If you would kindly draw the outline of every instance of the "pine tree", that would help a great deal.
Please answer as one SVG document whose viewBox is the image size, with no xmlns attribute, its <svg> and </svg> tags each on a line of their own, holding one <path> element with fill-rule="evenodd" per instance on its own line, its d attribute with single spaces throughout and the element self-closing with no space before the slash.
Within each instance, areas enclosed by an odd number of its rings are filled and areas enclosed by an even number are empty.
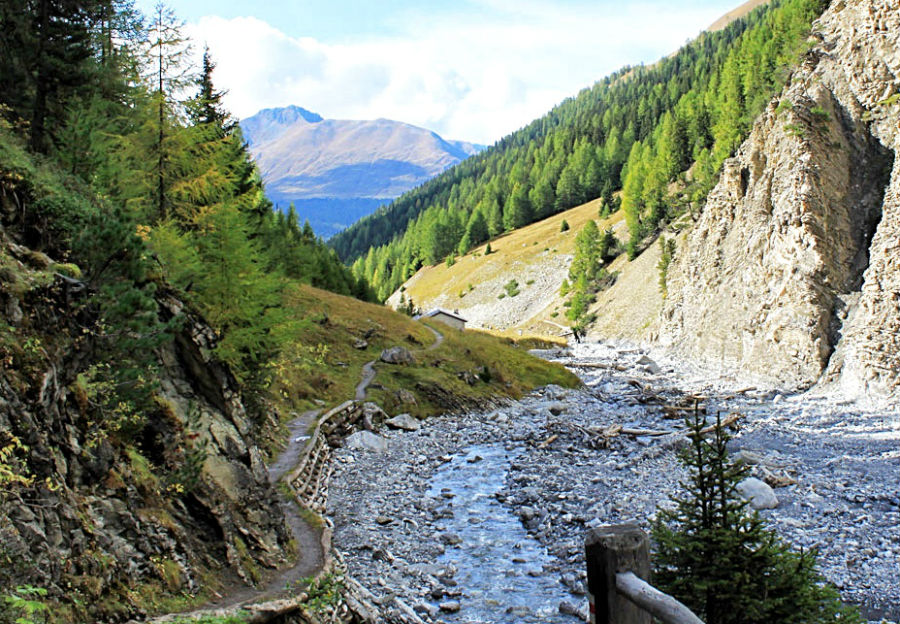
<svg viewBox="0 0 900 624">
<path fill-rule="evenodd" d="M 580 183 L 578 174 L 574 167 L 569 164 L 562 172 L 558 181 L 556 191 L 556 207 L 558 211 L 564 210 L 578 205 L 582 202 L 583 196 L 583 190 Z"/>
<path fill-rule="evenodd" d="M 487 202 L 483 212 L 487 221 L 488 235 L 491 239 L 503 232 L 503 222 L 502 213 L 499 204 L 496 199 L 492 197 Z"/>
<path fill-rule="evenodd" d="M 187 86 L 189 80 L 185 66 L 186 59 L 190 51 L 190 47 L 182 32 L 183 23 L 178 20 L 172 10 L 160 2 L 156 6 L 151 28 L 151 39 L 149 43 L 149 52 L 155 60 L 153 66 L 154 96 L 156 112 L 156 141 L 154 146 L 155 182 L 155 207 L 157 218 L 165 219 L 170 216 L 168 192 L 170 151 L 167 140 L 174 96 L 181 89 Z"/>
<path fill-rule="evenodd" d="M 517 184 L 509 198 L 505 207 L 503 216 L 504 226 L 507 232 L 524 226 L 531 222 L 531 207 L 527 192 L 522 184 Z"/>
<path fill-rule="evenodd" d="M 794 552 L 770 530 L 766 529 L 760 515 L 747 511 L 747 505 L 737 494 L 737 485 L 747 474 L 748 468 L 729 461 L 726 446 L 729 438 L 719 418 L 710 439 L 704 436 L 705 419 L 697 414 L 686 421 L 690 429 L 690 446 L 682 452 L 681 459 L 689 470 L 689 478 L 680 484 L 686 493 L 675 498 L 675 510 L 660 510 L 653 527 L 653 537 L 657 546 L 655 556 L 655 582 L 660 589 L 674 596 L 690 608 L 708 624 L 817 624 L 829 622 L 861 622 L 858 613 L 841 604 L 834 589 L 826 585 L 815 568 L 815 552 Z"/>
<path fill-rule="evenodd" d="M 230 132 L 235 124 L 222 104 L 222 99 L 226 93 L 216 89 L 213 80 L 213 73 L 216 67 L 207 45 L 204 49 L 201 72 L 197 80 L 198 92 L 196 96 L 189 101 L 188 110 L 191 119 L 195 125 L 204 124 L 212 124 L 221 128 L 225 134 Z"/>
</svg>

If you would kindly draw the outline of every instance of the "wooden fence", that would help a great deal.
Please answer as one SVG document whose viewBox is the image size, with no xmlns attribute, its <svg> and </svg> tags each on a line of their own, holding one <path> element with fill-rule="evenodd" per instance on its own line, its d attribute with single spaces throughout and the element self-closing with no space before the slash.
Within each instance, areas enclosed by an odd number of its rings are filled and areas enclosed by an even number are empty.
<svg viewBox="0 0 900 624">
<path fill-rule="evenodd" d="M 636 525 L 623 524 L 602 526 L 591 530 L 586 537 L 585 544 L 590 610 L 590 620 L 592 624 L 651 624 L 652 616 L 667 624 L 703 624 L 702 620 L 676 599 L 658 590 L 647 582 L 650 577 L 649 536 Z"/>
</svg>

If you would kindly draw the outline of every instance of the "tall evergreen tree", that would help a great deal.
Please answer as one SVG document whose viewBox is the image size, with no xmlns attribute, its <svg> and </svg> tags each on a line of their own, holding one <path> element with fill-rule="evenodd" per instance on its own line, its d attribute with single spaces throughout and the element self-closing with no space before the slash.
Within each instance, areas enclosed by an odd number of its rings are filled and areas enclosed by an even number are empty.
<svg viewBox="0 0 900 624">
<path fill-rule="evenodd" d="M 156 5 L 150 31 L 149 52 L 154 60 L 153 69 L 155 90 L 154 95 L 156 112 L 155 175 L 156 215 L 162 219 L 169 217 L 168 181 L 170 152 L 166 138 L 171 124 L 171 116 L 175 102 L 173 98 L 180 90 L 188 85 L 190 79 L 185 64 L 190 51 L 189 43 L 182 33 L 183 23 L 177 19 L 172 9 L 160 2 Z"/>
</svg>

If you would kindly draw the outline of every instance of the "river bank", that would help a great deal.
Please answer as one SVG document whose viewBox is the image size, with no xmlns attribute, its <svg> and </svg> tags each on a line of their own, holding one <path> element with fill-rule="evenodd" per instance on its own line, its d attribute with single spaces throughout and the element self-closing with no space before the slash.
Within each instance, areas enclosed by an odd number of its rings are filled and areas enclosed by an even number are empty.
<svg viewBox="0 0 900 624">
<path fill-rule="evenodd" d="M 386 448 L 379 451 L 340 449 L 335 453 L 328 511 L 335 525 L 335 545 L 344 553 L 350 572 L 373 592 L 385 609 L 415 609 L 424 621 L 527 621 L 530 616 L 546 621 L 570 622 L 586 613 L 582 543 L 587 526 L 628 521 L 647 527 L 657 508 L 678 490 L 682 469 L 675 456 L 679 437 L 620 434 L 607 440 L 596 434 L 617 425 L 637 433 L 675 431 L 684 425 L 666 406 L 689 403 L 686 394 L 701 395 L 708 414 L 742 412 L 732 447 L 752 463 L 755 473 L 777 485 L 778 507 L 761 513 L 793 545 L 819 548 L 822 573 L 840 588 L 845 599 L 866 605 L 869 616 L 900 619 L 900 581 L 895 569 L 900 558 L 900 419 L 895 411 L 866 410 L 831 398 L 781 395 L 766 389 L 738 387 L 740 380 L 721 378 L 628 348 L 595 344 L 579 346 L 572 352 L 544 354 L 573 368 L 585 380 L 586 389 L 571 391 L 549 386 L 500 410 L 436 417 L 416 432 L 385 431 Z M 508 518 L 462 499 L 463 485 L 437 487 L 448 464 L 458 471 L 471 461 L 485 475 L 503 475 L 502 484 L 487 495 L 520 524 L 534 544 L 508 547 L 508 555 L 491 574 L 480 574 L 478 583 L 494 578 L 550 581 L 564 590 L 552 605 L 504 604 L 483 587 L 472 586 L 471 560 L 458 556 L 483 545 Z M 478 454 L 477 447 L 495 449 Z"/>
</svg>

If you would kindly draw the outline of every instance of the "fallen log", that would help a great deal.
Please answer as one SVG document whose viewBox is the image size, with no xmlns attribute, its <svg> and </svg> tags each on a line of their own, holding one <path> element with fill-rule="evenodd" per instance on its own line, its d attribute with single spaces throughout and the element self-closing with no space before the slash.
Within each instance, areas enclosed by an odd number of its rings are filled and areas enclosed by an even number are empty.
<svg viewBox="0 0 900 624">
<path fill-rule="evenodd" d="M 559 436 L 557 434 L 553 434 L 546 440 L 540 444 L 538 446 L 539 449 L 544 449 L 548 447 L 548 446 L 558 439 Z"/>
<path fill-rule="evenodd" d="M 626 435 L 639 436 L 646 436 L 650 437 L 670 435 L 674 431 L 662 430 L 639 429 L 629 428 L 622 428 L 621 433 Z"/>
</svg>

